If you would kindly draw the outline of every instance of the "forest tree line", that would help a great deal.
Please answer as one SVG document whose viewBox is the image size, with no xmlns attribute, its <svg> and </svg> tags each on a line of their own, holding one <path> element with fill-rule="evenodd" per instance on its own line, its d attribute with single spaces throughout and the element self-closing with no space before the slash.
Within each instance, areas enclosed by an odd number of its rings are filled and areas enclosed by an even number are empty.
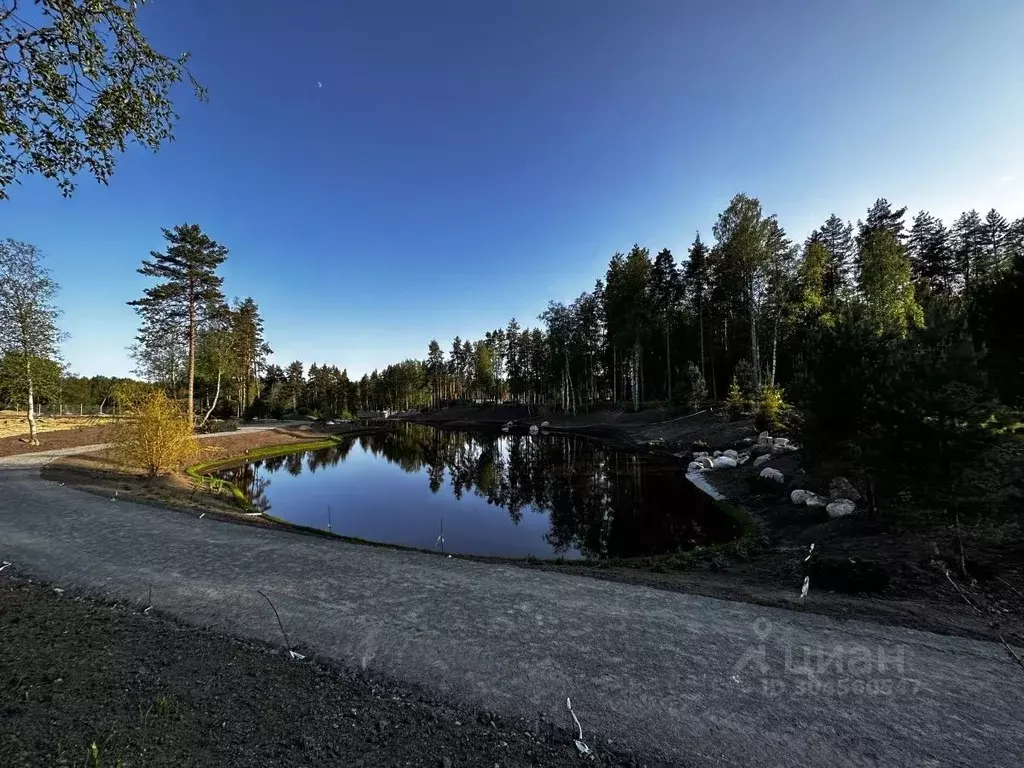
<svg viewBox="0 0 1024 768">
<path fill-rule="evenodd" d="M 856 327 L 893 341 L 911 338 L 935 323 L 959 322 L 983 356 L 983 367 L 1009 404 L 1021 393 L 1018 349 L 1002 321 L 1013 321 L 1004 297 L 1018 284 L 1024 250 L 1024 218 L 1011 223 L 993 209 L 984 218 L 974 211 L 963 214 L 949 227 L 923 210 L 907 226 L 906 213 L 880 198 L 855 226 L 833 214 L 801 244 L 793 243 L 774 215 L 765 215 L 758 200 L 738 194 L 715 223 L 710 244 L 697 236 L 681 264 L 668 248 L 655 253 L 638 245 L 613 256 L 603 277 L 571 303 L 551 302 L 540 318 L 541 328 L 522 328 L 516 319 L 474 341 L 455 338 L 448 349 L 432 339 L 421 367 L 407 360 L 376 375 L 391 380 L 379 405 L 393 409 L 457 398 L 557 403 L 568 410 L 606 401 L 643 405 L 687 402 L 697 371 L 713 401 L 724 399 L 735 377 L 751 397 L 764 385 L 793 385 L 813 374 L 813 345 L 822 335 Z"/>
</svg>

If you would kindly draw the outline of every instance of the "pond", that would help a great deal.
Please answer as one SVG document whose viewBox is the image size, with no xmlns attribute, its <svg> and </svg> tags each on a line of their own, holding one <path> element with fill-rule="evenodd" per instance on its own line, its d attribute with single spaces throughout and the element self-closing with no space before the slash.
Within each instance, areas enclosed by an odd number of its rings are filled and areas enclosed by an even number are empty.
<svg viewBox="0 0 1024 768">
<path fill-rule="evenodd" d="M 631 557 L 683 551 L 733 537 L 735 530 L 686 479 L 680 460 L 629 451 L 576 436 L 503 434 L 496 431 L 455 431 L 402 422 L 386 431 L 348 439 L 334 447 L 257 460 L 216 473 L 239 486 L 256 509 L 295 523 L 370 541 L 462 554 L 503 557 Z"/>
</svg>

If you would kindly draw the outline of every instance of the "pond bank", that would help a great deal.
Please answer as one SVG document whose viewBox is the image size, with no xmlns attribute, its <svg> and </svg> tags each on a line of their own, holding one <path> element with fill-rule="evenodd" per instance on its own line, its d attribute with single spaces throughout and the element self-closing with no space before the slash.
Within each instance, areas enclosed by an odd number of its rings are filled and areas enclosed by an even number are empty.
<svg viewBox="0 0 1024 768">
<path fill-rule="evenodd" d="M 929 540 L 920 533 L 879 529 L 857 518 L 823 523 L 794 518 L 790 503 L 751 484 L 757 474 L 750 466 L 701 476 L 740 505 L 757 524 L 757 531 L 746 530 L 735 542 L 672 555 L 568 561 L 478 556 L 462 556 L 469 560 L 568 573 L 838 617 L 855 617 L 967 637 L 993 639 L 989 618 L 970 609 L 941 573 L 928 569 Z M 152 481 L 119 473 L 102 456 L 66 458 L 45 468 L 43 476 L 97 493 L 142 502 L 249 525 L 288 528 L 319 536 L 331 534 L 267 516 L 243 517 L 230 493 L 195 493 L 191 483 L 182 476 Z M 808 547 L 813 541 L 823 558 L 844 560 L 852 558 L 879 562 L 894 573 L 886 592 L 873 596 L 846 594 L 814 581 L 809 598 L 799 599 Z M 334 438 L 305 427 L 253 435 L 225 435 L 210 440 L 211 461 L 233 463 L 246 460 L 245 453 L 269 449 L 273 453 L 292 453 L 308 442 Z M 1013 642 L 1024 641 L 1024 629 L 1013 590 L 1024 587 L 1012 574 L 1002 573 L 1010 586 L 987 599 L 970 593 L 973 601 L 986 605 L 998 604 L 1005 635 Z M 727 429 L 749 435 L 750 425 L 733 421 Z M 792 474 L 798 460 L 790 455 L 782 469 Z M 679 473 L 685 473 L 686 459 L 679 459 Z M 999 588 L 999 581 L 984 586 Z"/>
</svg>

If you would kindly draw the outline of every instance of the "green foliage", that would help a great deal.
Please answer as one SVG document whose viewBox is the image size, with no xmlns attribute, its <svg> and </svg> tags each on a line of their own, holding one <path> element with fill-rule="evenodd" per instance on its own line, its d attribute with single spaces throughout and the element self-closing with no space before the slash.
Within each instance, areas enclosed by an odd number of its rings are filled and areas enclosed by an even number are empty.
<svg viewBox="0 0 1024 768">
<path fill-rule="evenodd" d="M 860 252 L 860 288 L 865 309 L 865 321 L 871 329 L 880 334 L 904 337 L 910 329 L 920 327 L 924 321 L 922 308 L 917 302 L 911 276 L 911 265 L 904 248 L 889 229 L 881 228 L 864 235 Z"/>
<path fill-rule="evenodd" d="M 225 433 L 238 431 L 238 423 L 232 420 L 209 420 L 199 431 L 205 434 Z"/>
<path fill-rule="evenodd" d="M 72 194 L 76 175 L 85 172 L 106 184 L 115 168 L 115 152 L 123 152 L 128 143 L 136 143 L 155 151 L 171 138 L 176 117 L 169 97 L 172 86 L 186 78 L 200 99 L 206 95 L 187 68 L 188 54 L 172 59 L 155 50 L 137 26 L 137 1 L 129 0 L 36 0 L 32 12 L 0 9 L 0 142 L 11 151 L 0 152 L 0 200 L 7 198 L 9 187 L 23 176 L 38 174 L 56 181 L 65 196 Z"/>
<path fill-rule="evenodd" d="M 225 317 L 227 313 L 221 288 L 223 280 L 216 272 L 227 258 L 228 250 L 205 234 L 197 224 L 182 224 L 171 230 L 163 229 L 163 235 L 168 244 L 166 252 L 151 252 L 152 260 L 144 260 L 138 273 L 159 280 L 158 284 L 146 289 L 142 298 L 127 303 L 136 309 L 142 322 L 137 341 L 136 352 L 142 374 L 151 380 L 158 380 L 169 371 L 147 369 L 157 361 L 163 363 L 168 358 L 163 350 L 184 350 L 187 366 L 184 371 L 188 411 L 194 414 L 194 380 L 198 340 L 202 331 Z M 227 326 L 213 332 L 218 359 L 224 359 L 223 349 L 229 343 Z"/>
<path fill-rule="evenodd" d="M 683 391 L 683 399 L 694 412 L 699 411 L 704 407 L 708 399 L 708 393 L 705 381 L 696 363 L 690 362 L 687 367 L 686 374 L 682 383 Z"/>
<path fill-rule="evenodd" d="M 8 356 L 8 362 L 16 358 L 21 364 L 21 371 L 6 370 L 7 387 L 17 387 L 23 392 L 30 431 L 30 443 L 37 445 L 34 405 L 36 381 L 41 375 L 44 386 L 52 385 L 54 377 L 53 362 L 58 356 L 62 334 L 57 327 L 57 319 L 60 313 L 53 302 L 58 286 L 42 263 L 42 253 L 34 246 L 10 239 L 0 242 L 0 354 Z M 32 364 L 42 362 L 41 369 L 34 370 Z"/>
<path fill-rule="evenodd" d="M 784 390 L 780 387 L 769 385 L 763 385 L 759 394 L 755 419 L 757 428 L 761 431 L 777 429 L 781 424 L 782 417 L 788 406 L 784 399 Z"/>
<path fill-rule="evenodd" d="M 732 417 L 737 418 L 742 415 L 746 407 L 747 402 L 743 395 L 736 376 L 734 376 L 728 393 L 727 402 L 727 408 L 729 413 Z"/>
<path fill-rule="evenodd" d="M 178 470 L 199 453 L 199 445 L 193 431 L 191 415 L 183 403 L 169 399 L 162 390 L 146 392 L 134 392 L 125 406 L 125 416 L 114 421 L 114 451 L 121 463 L 127 467 L 143 469 L 150 477 Z"/>
<path fill-rule="evenodd" d="M 1022 302 L 1024 298 L 1024 247 L 1015 256 L 1008 269 L 991 284 L 978 289 L 978 296 L 972 307 L 972 325 L 978 340 L 984 343 L 987 351 L 983 364 L 1004 402 L 1017 407 L 1024 407 L 1024 324 L 1021 320 Z"/>
<path fill-rule="evenodd" d="M 805 446 L 812 460 L 843 454 L 894 483 L 896 479 L 939 490 L 951 488 L 975 449 L 986 439 L 988 423 L 996 407 L 961 312 L 951 301 L 931 305 L 927 326 L 912 332 L 904 339 L 878 336 L 868 324 L 852 320 L 821 336 L 809 354 L 815 365 L 802 390 L 805 414 Z"/>
</svg>

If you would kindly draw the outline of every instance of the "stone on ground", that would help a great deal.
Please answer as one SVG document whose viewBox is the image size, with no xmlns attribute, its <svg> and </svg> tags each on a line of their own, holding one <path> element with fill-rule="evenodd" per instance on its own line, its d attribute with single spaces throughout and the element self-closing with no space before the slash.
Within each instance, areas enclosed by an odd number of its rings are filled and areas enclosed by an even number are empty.
<svg viewBox="0 0 1024 768">
<path fill-rule="evenodd" d="M 836 519 L 850 515 L 856 511 L 856 505 L 853 501 L 846 499 L 841 499 L 830 502 L 826 507 L 826 511 L 831 519 Z"/>
<path fill-rule="evenodd" d="M 806 498 L 804 503 L 808 508 L 815 509 L 825 509 L 829 502 L 829 500 L 825 497 L 812 493 Z"/>
<path fill-rule="evenodd" d="M 766 467 L 761 471 L 760 476 L 761 479 L 772 481 L 780 484 L 784 482 L 784 476 L 782 472 L 770 467 Z"/>
<path fill-rule="evenodd" d="M 773 457 L 769 454 L 765 454 L 755 458 L 754 463 L 754 467 L 758 467 L 770 461 Z"/>
<path fill-rule="evenodd" d="M 723 455 L 724 456 L 719 456 L 714 459 L 714 469 L 728 469 L 735 468 L 738 464 L 737 460 Z"/>
<path fill-rule="evenodd" d="M 849 480 L 844 477 L 834 477 L 830 484 L 830 496 L 832 500 L 838 500 L 847 499 L 855 501 L 861 500 L 862 496 L 852 484 Z"/>
</svg>

